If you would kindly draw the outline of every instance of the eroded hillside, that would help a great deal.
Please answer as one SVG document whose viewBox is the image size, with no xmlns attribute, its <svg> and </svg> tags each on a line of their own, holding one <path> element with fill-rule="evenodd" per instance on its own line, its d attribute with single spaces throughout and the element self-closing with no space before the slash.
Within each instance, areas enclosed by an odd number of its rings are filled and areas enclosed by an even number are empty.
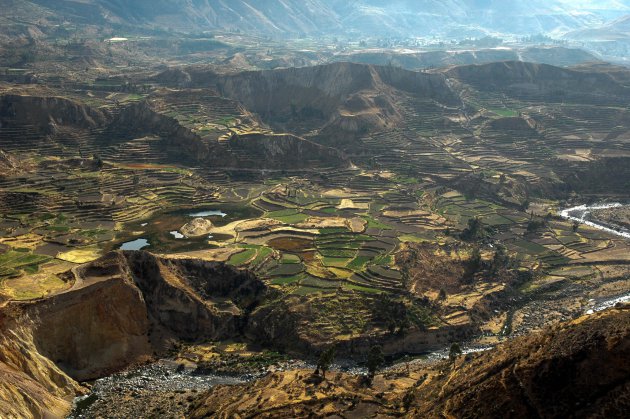
<svg viewBox="0 0 630 419">
<path fill-rule="evenodd" d="M 3 384 L 1 414 L 39 417 L 50 411 L 56 416 L 69 409 L 71 397 L 86 392 L 77 382 L 99 378 L 135 364 L 146 362 L 164 354 L 180 341 L 235 338 L 242 334 L 249 311 L 263 300 L 267 289 L 264 284 L 251 275 L 220 264 L 191 260 L 165 260 L 144 252 L 133 253 L 112 253 L 93 263 L 79 267 L 67 273 L 74 277 L 71 289 L 49 298 L 25 302 L 7 302 L 1 309 L 3 337 L 0 350 L 0 360 L 9 377 Z"/>
<path fill-rule="evenodd" d="M 407 367 L 400 367 L 377 376 L 371 386 L 362 384 L 360 378 L 341 373 L 330 373 L 326 380 L 304 370 L 272 374 L 257 382 L 243 386 L 217 388 L 197 399 L 189 413 L 191 417 L 225 416 L 254 414 L 258 417 L 299 417 L 333 415 L 355 418 L 377 415 L 381 417 L 518 417 L 560 417 L 564 416 L 589 417 L 598 416 L 621 417 L 629 405 L 629 372 L 628 368 L 630 320 L 627 307 L 565 323 L 532 336 L 517 339 L 486 352 L 461 356 L 455 361 L 432 366 L 415 363 Z"/>
<path fill-rule="evenodd" d="M 373 40 L 346 48 L 343 40 L 297 39 L 294 44 L 235 31 L 187 37 L 153 28 L 150 36 L 117 37 L 119 28 L 164 21 L 144 3 L 100 2 L 16 2 L 13 11 L 37 16 L 45 5 L 64 5 L 69 21 L 101 15 L 107 30 L 96 33 L 89 24 L 69 38 L 62 34 L 68 27 L 51 14 L 35 25 L 13 20 L 11 47 L 0 52 L 10 67 L 0 74 L 0 368 L 9 378 L 0 385 L 0 416 L 63 416 L 74 396 L 85 394 L 74 413 L 91 416 L 256 415 L 300 417 L 306 415 L 467 417 L 478 411 L 495 418 L 508 411 L 519 417 L 616 412 L 626 401 L 627 309 L 599 312 L 629 298 L 630 263 L 626 224 L 630 159 L 629 70 L 599 62 L 568 68 L 525 62 L 526 57 L 569 65 L 590 59 L 568 48 L 482 50 L 464 43 L 445 54 L 371 50 Z M 251 13 L 265 25 L 280 30 L 297 18 L 306 31 L 322 22 L 300 12 L 280 25 L 263 17 L 279 8 L 314 12 L 307 3 L 275 2 L 262 12 L 219 4 L 186 4 L 171 24 L 198 24 L 200 6 L 206 19 Z M 364 373 L 369 354 L 396 365 L 371 380 Z M 311 365 L 334 348 L 336 359 L 326 377 L 311 375 Z M 501 345 L 490 353 L 464 355 L 449 363 L 439 361 L 457 343 L 467 351 Z M 473 62 L 485 64 L 409 71 L 389 60 L 405 61 L 404 67 Z M 402 357 L 432 353 L 430 362 L 400 363 Z M 596 208 L 585 218 L 570 207 Z M 241 386 L 209 389 L 220 382 Z M 385 65 L 345 63 L 346 59 Z M 366 16 L 352 15 L 358 25 Z M 588 379 L 597 391 L 587 392 Z"/>
</svg>

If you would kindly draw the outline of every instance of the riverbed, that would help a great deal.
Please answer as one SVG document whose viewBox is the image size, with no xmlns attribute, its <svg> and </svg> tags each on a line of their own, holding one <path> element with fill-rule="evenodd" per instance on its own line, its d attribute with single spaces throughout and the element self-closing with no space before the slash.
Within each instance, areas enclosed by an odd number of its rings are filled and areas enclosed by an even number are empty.
<svg viewBox="0 0 630 419">
<path fill-rule="evenodd" d="M 560 216 L 568 220 L 575 221 L 581 224 L 587 225 L 602 231 L 622 237 L 626 239 L 630 239 L 630 230 L 623 227 L 605 223 L 602 221 L 591 218 L 592 211 L 599 210 L 619 208 L 623 208 L 628 207 L 628 205 L 617 203 L 604 203 L 606 204 L 585 205 L 581 205 L 565 209 L 560 211 Z"/>
<path fill-rule="evenodd" d="M 613 307 L 618 304 L 625 304 L 630 303 L 630 293 L 626 294 L 607 298 L 593 299 L 589 301 L 589 307 L 585 314 L 591 314 L 605 310 Z"/>
<path fill-rule="evenodd" d="M 106 377 L 95 381 L 92 385 L 90 394 L 74 399 L 74 410 L 68 418 L 72 419 L 87 418 L 93 417 L 95 412 L 102 412 L 103 404 L 107 404 L 121 395 L 129 395 L 134 396 L 147 393 L 164 394 L 175 392 L 180 394 L 202 392 L 218 385 L 235 385 L 250 381 L 256 377 L 252 375 L 235 376 L 212 374 L 195 374 L 194 370 L 183 368 L 171 361 L 165 360 L 156 363 Z"/>
</svg>

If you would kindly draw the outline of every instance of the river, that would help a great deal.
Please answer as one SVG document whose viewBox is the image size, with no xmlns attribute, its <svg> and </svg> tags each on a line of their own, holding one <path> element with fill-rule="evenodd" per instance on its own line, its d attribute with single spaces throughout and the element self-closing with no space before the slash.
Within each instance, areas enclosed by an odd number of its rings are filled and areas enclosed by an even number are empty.
<svg viewBox="0 0 630 419">
<path fill-rule="evenodd" d="M 611 203 L 607 204 L 599 204 L 590 206 L 584 205 L 577 206 L 565 209 L 560 211 L 560 216 L 568 220 L 575 221 L 584 224 L 602 231 L 628 239 L 630 239 L 630 231 L 619 226 L 606 225 L 605 223 L 589 219 L 589 216 L 593 210 L 598 210 L 616 208 L 622 208 L 628 206 L 620 203 Z"/>
</svg>

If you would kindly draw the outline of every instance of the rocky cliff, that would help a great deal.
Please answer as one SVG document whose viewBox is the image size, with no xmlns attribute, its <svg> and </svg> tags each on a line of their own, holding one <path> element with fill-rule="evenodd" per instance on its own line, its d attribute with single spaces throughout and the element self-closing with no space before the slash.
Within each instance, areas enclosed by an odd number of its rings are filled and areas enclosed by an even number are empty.
<svg viewBox="0 0 630 419">
<path fill-rule="evenodd" d="M 33 330 L 36 319 L 31 318 L 26 307 L 10 303 L 0 308 L 0 373 L 3 377 L 0 381 L 0 417 L 26 417 L 37 418 L 46 416 L 59 417 L 64 415 L 71 407 L 71 401 L 74 396 L 85 391 L 81 386 L 68 376 L 51 360 L 40 353 L 34 341 Z"/>
<path fill-rule="evenodd" d="M 246 72 L 230 75 L 222 75 L 190 68 L 191 83 L 196 86 L 213 87 L 223 96 L 239 101 L 245 108 L 261 116 L 262 120 L 276 129 L 302 134 L 318 129 L 326 134 L 316 138 L 318 142 L 338 145 L 355 136 L 397 125 L 402 121 L 400 99 L 408 95 L 434 100 L 445 105 L 456 105 L 460 103 L 456 94 L 451 90 L 444 75 L 415 72 L 393 67 L 384 67 L 340 62 L 312 67 Z"/>
<path fill-rule="evenodd" d="M 66 98 L 49 96 L 35 96 L 8 94 L 0 96 L 0 127 L 10 127 L 16 125 L 27 125 L 32 126 L 45 133 L 51 133 L 57 125 L 69 125 L 81 128 L 93 128 L 104 124 L 108 121 L 107 114 L 99 110 L 75 101 Z"/>
<path fill-rule="evenodd" d="M 219 159 L 223 153 L 216 147 L 209 147 L 202 142 L 201 138 L 189 129 L 183 126 L 174 118 L 155 111 L 146 101 L 142 101 L 125 107 L 109 126 L 102 137 L 104 142 L 121 141 L 153 135 L 161 137 L 159 147 L 168 154 L 171 161 L 181 163 L 198 163 L 218 154 Z M 119 131 L 124 130 L 124 136 L 120 137 Z"/>
<path fill-rule="evenodd" d="M 344 167 L 349 166 L 349 162 L 342 152 L 334 148 L 325 146 L 290 134 L 273 135 L 269 134 L 232 135 L 229 140 L 229 146 L 232 153 L 233 167 L 244 167 L 266 169 L 302 170 L 304 169 L 334 167 Z"/>
<path fill-rule="evenodd" d="M 552 102 L 577 102 L 583 104 L 598 104 L 604 101 L 608 103 L 625 103 L 630 90 L 627 86 L 614 78 L 609 72 L 600 70 L 594 67 L 570 68 L 555 67 L 550 65 L 515 61 L 505 61 L 486 64 L 455 67 L 445 72 L 447 76 L 461 82 L 469 84 L 480 90 L 503 92 L 509 96 L 527 100 L 537 99 Z"/>
<path fill-rule="evenodd" d="M 0 149 L 0 176 L 5 176 L 11 174 L 20 170 L 20 164 L 19 160 L 12 155 Z"/>
<path fill-rule="evenodd" d="M 134 364 L 145 362 L 169 349 L 173 343 L 183 340 L 228 339 L 240 335 L 244 317 L 265 296 L 266 286 L 252 275 L 221 264 L 190 260 L 174 260 L 162 259 L 145 252 L 115 252 L 89 264 L 74 269 L 75 284 L 69 291 L 45 299 L 26 302 L 7 302 L 0 310 L 0 370 L 5 371 L 8 377 L 0 386 L 0 417 L 23 416 L 40 417 L 48 413 L 58 416 L 69 408 L 69 400 L 83 391 L 77 382 L 101 377 Z"/>
<path fill-rule="evenodd" d="M 410 415 L 416 417 L 483 417 L 490 418 L 511 417 L 518 418 L 541 417 L 623 417 L 630 407 L 630 307 L 626 306 L 582 318 L 550 328 L 542 332 L 512 340 L 491 351 L 470 357 L 461 357 L 448 373 L 419 388 L 415 394 L 419 405 L 410 411 Z"/>
<path fill-rule="evenodd" d="M 129 252 L 124 254 L 129 262 L 131 277 L 144 296 L 150 323 L 150 335 L 153 346 L 157 350 L 167 349 L 170 342 L 179 340 L 192 341 L 207 339 L 228 339 L 240 335 L 242 324 L 249 309 L 262 300 L 267 288 L 260 280 L 249 274 L 221 264 L 192 260 L 171 260 L 158 258 L 146 252 Z"/>
<path fill-rule="evenodd" d="M 190 128 L 181 123 L 161 107 L 159 101 L 146 100 L 120 107 L 117 111 L 91 107 L 77 101 L 60 97 L 7 94 L 0 96 L 0 166 L 6 172 L 16 170 L 17 162 L 7 152 L 24 150 L 27 146 L 38 150 L 41 155 L 60 155 L 72 150 L 80 154 L 83 149 L 100 155 L 110 153 L 112 148 L 122 146 L 127 142 L 144 137 L 158 137 L 159 141 L 151 142 L 152 151 L 163 157 L 163 163 L 201 165 L 218 168 L 237 168 L 283 170 L 322 167 L 346 167 L 348 163 L 344 156 L 338 151 L 292 135 L 271 135 L 255 134 L 233 135 L 229 141 L 222 145 L 216 140 L 206 141 Z"/>
</svg>

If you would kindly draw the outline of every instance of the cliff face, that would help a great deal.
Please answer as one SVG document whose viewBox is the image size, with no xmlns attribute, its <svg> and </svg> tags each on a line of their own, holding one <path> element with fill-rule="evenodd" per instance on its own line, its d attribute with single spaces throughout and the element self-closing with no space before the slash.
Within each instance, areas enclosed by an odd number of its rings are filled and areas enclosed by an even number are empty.
<svg viewBox="0 0 630 419">
<path fill-rule="evenodd" d="M 46 299 L 29 302 L 7 302 L 0 310 L 0 371 L 5 371 L 8 378 L 0 384 L 0 417 L 23 416 L 40 417 L 48 412 L 60 417 L 70 406 L 69 401 L 82 390 L 77 381 L 96 379 L 137 363 L 144 362 L 168 349 L 173 342 L 181 340 L 226 339 L 239 336 L 244 317 L 266 294 L 266 286 L 252 275 L 221 264 L 189 260 L 172 260 L 162 259 L 145 252 L 113 252 L 94 262 L 74 269 L 75 284 L 69 291 Z"/>
<path fill-rule="evenodd" d="M 124 127 L 124 139 L 130 139 L 156 135 L 162 137 L 161 145 L 168 153 L 172 161 L 185 163 L 202 161 L 215 154 L 219 150 L 210 150 L 195 133 L 183 126 L 175 119 L 155 111 L 148 103 L 143 101 L 129 106 L 123 109 L 118 116 L 114 119 L 103 137 L 106 141 L 108 137 L 107 132 L 116 132 Z"/>
<path fill-rule="evenodd" d="M 246 164 L 249 168 L 299 170 L 320 167 L 342 167 L 350 165 L 343 153 L 333 148 L 324 146 L 289 134 L 281 135 L 246 134 L 244 135 L 233 135 L 229 140 L 229 146 L 235 156 L 234 161 L 234 166 Z"/>
<path fill-rule="evenodd" d="M 533 99 L 549 101 L 576 101 L 583 104 L 588 103 L 596 104 L 601 103 L 603 98 L 609 103 L 626 103 L 630 89 L 607 72 L 586 68 L 578 70 L 556 67 L 544 64 L 539 64 L 516 61 L 508 61 L 487 64 L 456 67 L 445 72 L 446 76 L 471 85 L 481 90 L 503 92 L 509 96 L 525 99 Z"/>
<path fill-rule="evenodd" d="M 90 128 L 102 125 L 107 121 L 107 114 L 83 104 L 68 99 L 57 97 L 46 97 L 15 95 L 9 94 L 0 96 L 0 127 L 21 124 L 31 125 L 46 132 L 50 130 L 49 124 L 60 125 L 69 125 L 84 128 Z"/>
<path fill-rule="evenodd" d="M 57 417 L 63 416 L 71 406 L 72 398 L 85 391 L 75 380 L 82 381 L 97 378 L 134 363 L 149 359 L 153 353 L 147 336 L 149 323 L 142 295 L 120 268 L 122 264 L 112 264 L 106 268 L 95 266 L 80 270 L 74 289 L 47 299 L 29 302 L 9 302 L 0 309 L 0 369 L 6 373 L 7 379 L 0 384 L 0 417 L 42 417 L 47 414 Z"/>
<path fill-rule="evenodd" d="M 450 88 L 444 75 L 414 72 L 392 67 L 381 67 L 362 64 L 344 63 L 333 63 L 313 67 L 244 72 L 231 75 L 220 75 L 191 68 L 189 74 L 192 85 L 216 88 L 221 95 L 239 101 L 250 111 L 260 115 L 264 121 L 277 129 L 303 134 L 317 129 L 326 134 L 317 137 L 317 141 L 338 145 L 366 132 L 394 126 L 402 122 L 400 98 L 409 95 L 432 99 L 445 105 L 457 105 L 459 101 L 456 95 Z"/>
<path fill-rule="evenodd" d="M 150 322 L 151 340 L 156 350 L 166 349 L 171 339 L 193 341 L 203 339 L 228 339 L 239 335 L 244 316 L 249 306 L 255 305 L 263 298 L 267 287 L 260 281 L 251 275 L 221 264 L 190 260 L 168 260 L 158 258 L 146 252 L 125 252 L 133 280 L 144 296 Z"/>
<path fill-rule="evenodd" d="M 18 160 L 12 155 L 0 149 L 0 176 L 7 175 L 16 172 L 20 170 L 20 164 Z"/>
<path fill-rule="evenodd" d="M 5 151 L 22 150 L 26 143 L 32 143 L 32 148 L 41 148 L 43 154 L 54 148 L 59 154 L 70 144 L 78 150 L 88 149 L 100 154 L 106 152 L 111 147 L 139 138 L 150 136 L 160 137 L 160 141 L 152 142 L 151 147 L 155 147 L 168 163 L 203 165 L 218 168 L 237 168 L 283 170 L 322 167 L 344 167 L 348 164 L 341 152 L 292 135 L 276 135 L 248 134 L 236 136 L 222 145 L 215 141 L 205 141 L 191 129 L 160 110 L 158 104 L 145 100 L 122 108 L 115 114 L 88 106 L 65 98 L 6 94 L 0 97 L 0 130 L 4 130 L 0 136 L 0 169 L 4 169 L 0 175 L 19 170 L 18 161 Z"/>
<path fill-rule="evenodd" d="M 73 292 L 49 300 L 32 308 L 32 318 L 36 319 L 32 332 L 38 352 L 54 362 L 67 374 L 77 380 L 82 381 L 98 378 L 121 369 L 133 363 L 143 361 L 151 357 L 153 353 L 148 337 L 149 325 L 146 307 L 141 293 L 125 278 L 110 278 Z"/>
<path fill-rule="evenodd" d="M 33 321 L 23 307 L 10 304 L 0 308 L 0 373 L 2 377 L 0 381 L 0 417 L 25 417 L 38 418 L 47 415 L 54 417 L 61 417 L 70 409 L 72 398 L 77 394 L 81 394 L 84 390 L 49 359 L 39 353 L 34 341 L 32 330 Z"/>
</svg>

